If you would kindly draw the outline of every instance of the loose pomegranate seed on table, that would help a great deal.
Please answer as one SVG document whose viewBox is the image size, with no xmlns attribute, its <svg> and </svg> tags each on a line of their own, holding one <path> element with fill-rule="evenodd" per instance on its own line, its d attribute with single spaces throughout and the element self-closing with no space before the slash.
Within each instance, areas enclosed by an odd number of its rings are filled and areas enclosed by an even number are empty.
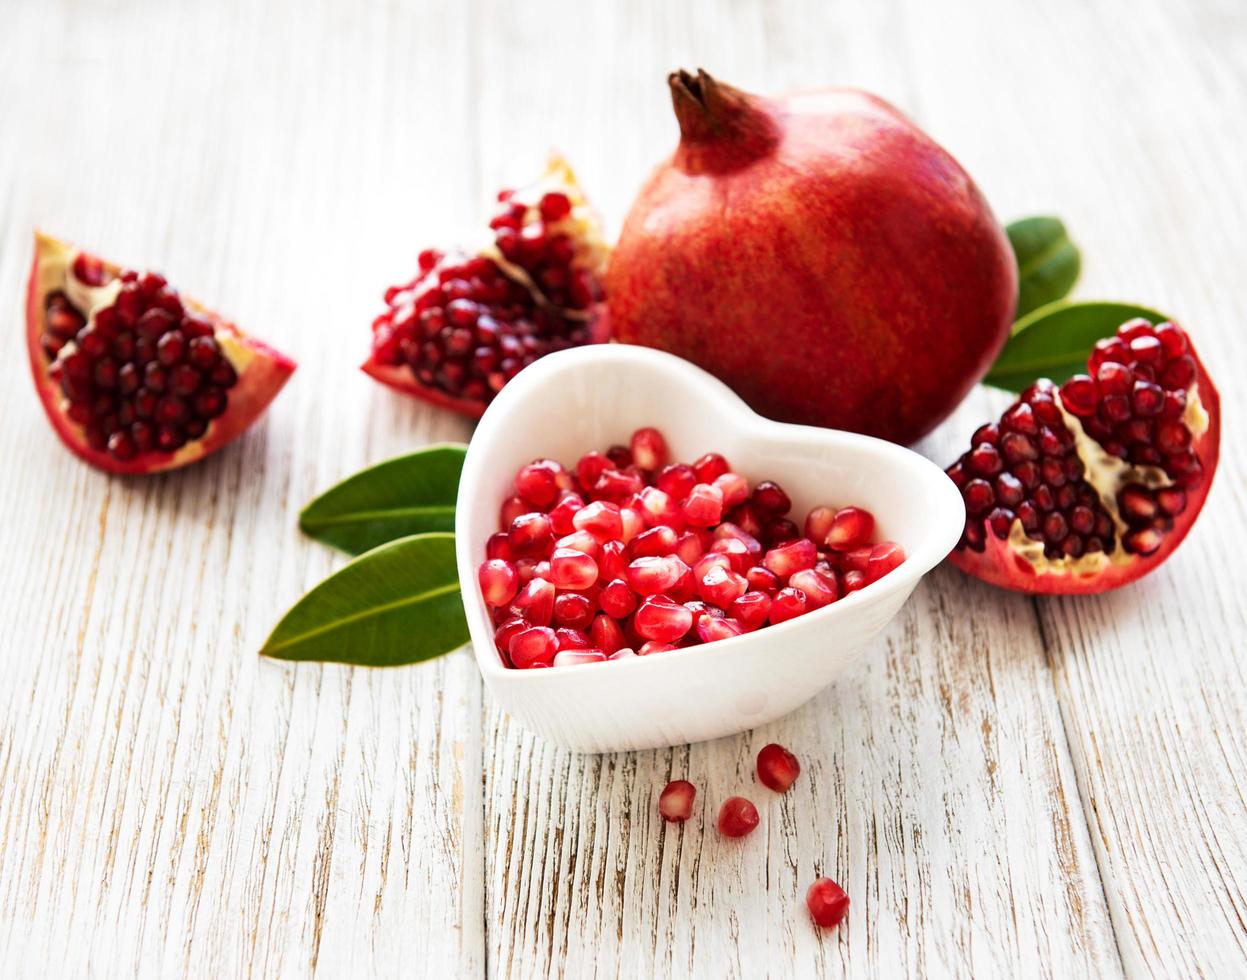
<svg viewBox="0 0 1247 980">
<path fill-rule="evenodd" d="M 720 809 L 717 825 L 719 832 L 727 837 L 738 838 L 746 836 L 757 827 L 760 819 L 757 809 L 750 800 L 738 796 L 728 797 Z"/>
<path fill-rule="evenodd" d="M 848 895 L 836 882 L 826 877 L 818 877 L 807 890 L 806 903 L 811 915 L 816 924 L 824 928 L 833 928 L 841 923 L 847 914 L 850 902 Z"/>
<path fill-rule="evenodd" d="M 671 822 L 684 822 L 691 816 L 696 790 L 692 783 L 685 780 L 676 780 L 669 783 L 661 792 L 658 804 L 659 811 L 664 820 Z"/>
<path fill-rule="evenodd" d="M 719 453 L 706 453 L 691 464 L 673 462 L 665 435 L 651 426 L 634 431 L 627 443 L 585 453 L 573 466 L 542 458 L 520 467 L 499 512 L 499 530 L 488 539 L 478 574 L 481 593 L 494 618 L 496 644 L 505 665 L 517 668 L 558 667 L 641 657 L 732 638 L 827 607 L 888 574 L 905 560 L 902 547 L 893 541 L 875 539 L 875 518 L 860 505 L 814 507 L 799 524 L 790 516 L 792 501 L 785 489 L 770 479 L 752 484 Z M 1166 498 L 1158 507 L 1181 507 L 1181 501 Z"/>
<path fill-rule="evenodd" d="M 757 758 L 757 771 L 759 779 L 765 786 L 777 792 L 786 792 L 800 774 L 800 765 L 795 756 L 782 746 L 772 743 L 763 747 Z"/>
</svg>

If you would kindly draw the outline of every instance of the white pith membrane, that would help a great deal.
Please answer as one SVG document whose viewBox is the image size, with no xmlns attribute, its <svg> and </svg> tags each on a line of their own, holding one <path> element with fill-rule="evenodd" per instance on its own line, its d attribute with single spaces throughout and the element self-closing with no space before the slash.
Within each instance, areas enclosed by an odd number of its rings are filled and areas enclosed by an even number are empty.
<svg viewBox="0 0 1247 980">
<path fill-rule="evenodd" d="M 94 327 L 97 312 L 114 305 L 122 288 L 121 276 L 108 266 L 104 267 L 111 278 L 101 286 L 92 286 L 80 280 L 73 272 L 74 263 L 82 253 L 79 249 L 40 233 L 38 237 L 38 254 L 37 293 L 39 300 L 39 315 L 46 318 L 48 297 L 59 291 L 85 319 L 85 326 Z M 215 329 L 213 335 L 223 356 L 228 360 L 240 379 L 256 354 L 228 331 Z M 207 438 L 219 420 L 208 420 L 205 432 L 171 453 L 154 448 L 147 451 L 175 463 L 199 453 L 196 445 Z M 48 361 L 44 353 L 48 371 L 78 350 L 77 342 L 71 339 L 64 344 L 54 359 Z M 187 311 L 210 316 L 206 309 L 179 293 L 179 298 Z M 71 403 L 57 387 L 60 409 L 64 414 Z M 81 432 L 85 427 L 69 419 L 65 418 Z"/>
<path fill-rule="evenodd" d="M 1109 565 L 1123 565 L 1140 557 L 1124 548 L 1123 541 L 1131 526 L 1122 518 L 1117 495 L 1126 485 L 1139 484 L 1153 491 L 1173 486 L 1175 482 L 1159 467 L 1133 464 L 1110 453 L 1085 432 L 1081 420 L 1065 409 L 1058 388 L 1053 391 L 1054 401 L 1075 441 L 1075 451 L 1085 465 L 1084 480 L 1096 490 L 1105 509 L 1114 523 L 1117 544 L 1111 552 L 1088 552 L 1077 558 L 1065 556 L 1056 560 L 1046 556 L 1044 539 L 1031 539 L 1025 531 L 1020 518 L 1014 517 L 1006 542 L 1016 554 L 1028 562 L 1037 575 L 1049 573 L 1078 576 L 1096 575 Z M 1187 401 L 1182 420 L 1195 440 L 1207 430 L 1209 421 L 1198 395 L 1198 381 L 1187 390 Z"/>
<path fill-rule="evenodd" d="M 555 222 L 544 222 L 547 233 L 554 235 L 566 235 L 574 244 L 572 265 L 589 273 L 599 283 L 604 274 L 610 250 L 605 238 L 600 217 L 588 201 L 569 163 L 558 154 L 551 154 L 545 172 L 535 181 L 512 192 L 507 201 L 526 205 L 530 210 L 524 221 L 525 226 L 541 218 L 538 208 L 541 198 L 548 193 L 561 193 L 567 197 L 572 207 L 567 216 Z M 523 267 L 508 260 L 498 248 L 492 234 L 478 252 L 494 261 L 508 277 L 524 286 L 542 303 L 550 304 L 542 290 Z M 590 320 L 592 311 L 560 308 L 562 315 L 571 319 Z"/>
</svg>

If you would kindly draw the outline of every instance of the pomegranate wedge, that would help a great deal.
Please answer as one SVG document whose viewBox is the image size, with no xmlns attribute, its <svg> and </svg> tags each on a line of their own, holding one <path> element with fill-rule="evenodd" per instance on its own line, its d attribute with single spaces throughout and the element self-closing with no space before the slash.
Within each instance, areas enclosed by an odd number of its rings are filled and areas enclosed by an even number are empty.
<svg viewBox="0 0 1247 980">
<path fill-rule="evenodd" d="M 546 353 L 608 339 L 609 330 L 600 281 L 608 250 L 598 221 L 566 162 L 555 157 L 542 178 L 525 188 L 500 192 L 497 212 L 490 223 L 492 241 L 480 250 L 426 250 L 420 254 L 415 278 L 385 291 L 386 310 L 374 319 L 371 354 L 361 369 L 385 385 L 472 418 L 479 417 L 497 392 L 521 369 Z"/>
<path fill-rule="evenodd" d="M 289 358 L 242 334 L 234 325 L 179 294 L 158 273 L 124 270 L 38 232 L 26 300 L 27 343 L 35 386 L 51 423 L 69 449 L 95 467 L 118 473 L 150 473 L 186 466 L 229 443 L 255 421 L 286 382 L 296 366 Z"/>
<path fill-rule="evenodd" d="M 1128 584 L 1160 565 L 1184 539 L 1204 504 L 1219 459 L 1220 397 L 1185 332 L 1178 325 L 1135 319 L 1095 345 L 1086 371 L 1058 387 L 1046 379 L 1033 385 L 995 422 L 980 427 L 972 437 L 970 449 L 947 471 L 961 491 L 968 512 L 963 537 L 949 559 L 964 571 L 1000 587 L 1037 594 L 1099 593 Z"/>
</svg>

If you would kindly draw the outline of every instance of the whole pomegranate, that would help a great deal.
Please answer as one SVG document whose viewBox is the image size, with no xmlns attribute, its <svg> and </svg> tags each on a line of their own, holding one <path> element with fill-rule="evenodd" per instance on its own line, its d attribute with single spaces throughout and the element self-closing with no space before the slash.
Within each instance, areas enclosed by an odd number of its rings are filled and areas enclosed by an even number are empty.
<svg viewBox="0 0 1247 980">
<path fill-rule="evenodd" d="M 675 352 L 717 375 L 759 412 L 778 420 L 849 429 L 908 444 L 943 420 L 988 369 L 1008 336 L 1016 302 L 1017 268 L 1006 237 L 977 187 L 952 157 L 890 105 L 858 90 L 830 89 L 771 99 L 742 93 L 699 70 L 696 76 L 680 70 L 668 78 L 682 137 L 673 155 L 654 172 L 633 205 L 607 269 L 606 291 L 615 339 Z"/>
</svg>

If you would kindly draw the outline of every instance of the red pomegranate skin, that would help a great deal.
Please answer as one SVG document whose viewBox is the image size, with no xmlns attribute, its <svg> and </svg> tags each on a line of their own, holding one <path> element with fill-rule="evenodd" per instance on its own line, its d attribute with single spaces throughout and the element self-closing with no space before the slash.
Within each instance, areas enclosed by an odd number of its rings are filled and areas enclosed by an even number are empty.
<svg viewBox="0 0 1247 980">
<path fill-rule="evenodd" d="M 950 155 L 887 102 L 864 92 L 833 88 L 770 100 L 742 93 L 708 77 L 679 72 L 669 79 L 682 137 L 673 155 L 654 171 L 632 207 L 608 269 L 607 293 L 615 338 L 676 353 L 720 377 L 759 413 L 778 420 L 858 431 L 904 444 L 923 436 L 948 415 L 991 365 L 1009 335 L 1017 296 L 1017 268 L 1007 238 L 977 186 Z"/>
</svg>

